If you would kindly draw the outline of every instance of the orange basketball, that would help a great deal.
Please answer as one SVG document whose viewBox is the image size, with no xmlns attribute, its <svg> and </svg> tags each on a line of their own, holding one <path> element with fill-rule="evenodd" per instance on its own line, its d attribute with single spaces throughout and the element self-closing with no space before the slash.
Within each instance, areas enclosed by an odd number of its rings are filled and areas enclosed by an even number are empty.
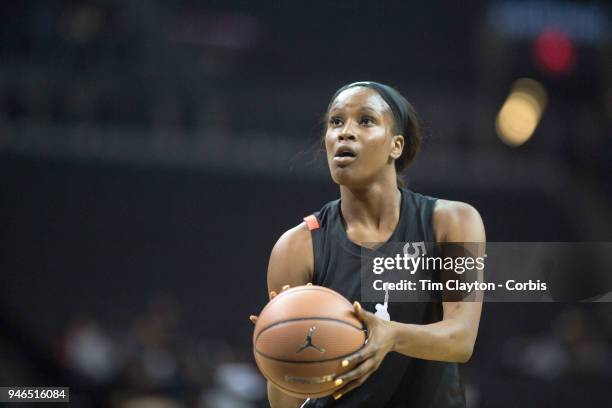
<svg viewBox="0 0 612 408">
<path fill-rule="evenodd" d="M 353 307 L 347 299 L 330 289 L 315 285 L 294 287 L 281 293 L 269 302 L 260 314 L 255 327 L 253 338 L 254 354 L 256 362 L 262 374 L 278 388 L 287 394 L 302 398 L 327 396 L 335 392 L 334 381 L 337 376 L 351 370 L 354 366 L 341 367 L 342 360 L 364 346 L 366 336 L 362 323 L 353 313 Z"/>
</svg>

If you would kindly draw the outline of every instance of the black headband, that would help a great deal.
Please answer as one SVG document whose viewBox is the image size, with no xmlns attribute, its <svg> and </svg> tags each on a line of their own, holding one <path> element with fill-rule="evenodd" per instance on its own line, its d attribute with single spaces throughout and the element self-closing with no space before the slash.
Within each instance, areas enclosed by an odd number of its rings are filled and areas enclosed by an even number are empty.
<svg viewBox="0 0 612 408">
<path fill-rule="evenodd" d="M 399 132 L 406 137 L 409 136 L 404 134 L 408 129 L 410 122 L 404 99 L 394 88 L 377 82 L 369 81 L 359 81 L 344 86 L 337 91 L 331 99 L 329 108 L 338 95 L 345 90 L 350 88 L 359 86 L 373 89 L 380 95 L 390 108 L 396 124 L 399 128 Z"/>
</svg>

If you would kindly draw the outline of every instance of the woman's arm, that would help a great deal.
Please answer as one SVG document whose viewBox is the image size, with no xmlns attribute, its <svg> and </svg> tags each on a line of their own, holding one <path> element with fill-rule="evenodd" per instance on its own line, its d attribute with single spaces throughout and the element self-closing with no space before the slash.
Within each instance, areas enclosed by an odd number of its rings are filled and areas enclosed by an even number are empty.
<svg viewBox="0 0 612 408">
<path fill-rule="evenodd" d="M 478 330 L 482 306 L 482 301 L 466 301 L 464 302 L 443 302 L 443 321 L 427 325 L 412 325 L 395 323 L 391 326 L 396 332 L 394 336 L 395 340 L 394 350 L 406 355 L 424 359 L 454 362 L 466 362 L 471 357 Z M 471 256 L 484 256 L 484 244 L 486 240 L 484 225 L 478 212 L 470 205 L 464 203 L 443 200 L 439 200 L 434 213 L 434 228 L 437 242 L 456 243 L 482 243 L 482 245 L 470 246 L 476 248 L 477 253 Z"/>
<path fill-rule="evenodd" d="M 424 325 L 419 325 L 390 322 L 390 330 L 395 333 L 391 335 L 394 339 L 392 350 L 408 356 L 424 359 L 451 362 L 467 362 L 471 356 L 476 338 L 482 306 L 482 302 L 443 302 L 443 309 L 444 317 L 440 322 Z"/>
<path fill-rule="evenodd" d="M 436 323 L 421 325 L 385 321 L 362 309 L 356 301 L 355 312 L 366 325 L 371 335 L 367 346 L 347 359 L 346 363 L 361 362 L 354 370 L 336 379 L 336 386 L 345 385 L 334 394 L 334 399 L 339 397 L 362 384 L 380 365 L 388 352 L 395 351 L 410 357 L 432 360 L 452 362 L 467 362 L 471 356 L 477 334 L 482 306 L 480 301 L 443 302 L 443 319 Z M 479 253 L 474 256 L 482 256 L 484 251 L 485 233 L 481 217 L 473 207 L 463 203 L 440 200 L 434 214 L 434 227 L 437 242 L 476 243 L 484 243 L 478 246 Z"/>
<path fill-rule="evenodd" d="M 285 285 L 297 286 L 312 282 L 314 259 L 311 234 L 304 222 L 284 233 L 279 239 L 272 250 L 269 261 L 267 275 L 268 292 L 279 293 Z"/>
<path fill-rule="evenodd" d="M 288 286 L 298 286 L 312 282 L 314 260 L 311 234 L 306 225 L 303 223 L 291 229 L 281 236 L 275 245 L 270 256 L 267 275 L 268 290 L 271 298 Z M 304 399 L 290 396 L 282 392 L 268 381 L 268 398 L 272 408 L 298 408 L 303 404 Z"/>
</svg>

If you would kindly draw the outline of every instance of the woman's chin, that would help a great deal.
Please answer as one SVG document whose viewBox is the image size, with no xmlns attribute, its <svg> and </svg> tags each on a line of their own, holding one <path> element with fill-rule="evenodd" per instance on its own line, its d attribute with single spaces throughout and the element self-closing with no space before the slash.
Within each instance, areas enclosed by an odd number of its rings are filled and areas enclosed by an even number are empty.
<svg viewBox="0 0 612 408">
<path fill-rule="evenodd" d="M 331 172 L 332 179 L 336 184 L 347 187 L 358 187 L 362 186 L 368 182 L 362 178 L 358 177 L 351 171 L 346 171 L 346 169 L 338 169 Z"/>
</svg>

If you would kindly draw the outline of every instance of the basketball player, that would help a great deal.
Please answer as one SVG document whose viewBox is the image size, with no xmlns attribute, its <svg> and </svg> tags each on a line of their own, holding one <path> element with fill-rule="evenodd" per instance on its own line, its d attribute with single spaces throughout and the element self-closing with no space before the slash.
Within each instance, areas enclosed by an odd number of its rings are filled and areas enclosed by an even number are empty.
<svg viewBox="0 0 612 408">
<path fill-rule="evenodd" d="M 302 223 L 283 234 L 274 247 L 270 257 L 267 282 L 271 298 L 288 287 L 311 283 L 331 288 L 351 300 L 360 299 L 360 243 L 387 242 L 485 242 L 485 233 L 480 214 L 472 207 L 464 203 L 437 199 L 419 194 L 403 187 L 399 175 L 413 160 L 420 146 L 420 126 L 414 109 L 394 88 L 375 82 L 357 82 L 342 87 L 334 95 L 328 107 L 325 140 L 328 164 L 332 178 L 340 187 L 340 199 L 329 203 Z M 368 343 L 341 364 L 359 363 L 353 370 L 335 379 L 336 391 L 331 397 L 304 400 L 288 396 L 268 382 L 268 396 L 272 408 L 375 407 L 393 408 L 398 407 L 465 407 L 465 399 L 457 364 L 470 359 L 477 334 L 482 304 L 478 302 L 407 303 L 386 301 L 383 305 L 354 304 L 355 313 L 368 329 Z"/>
</svg>

